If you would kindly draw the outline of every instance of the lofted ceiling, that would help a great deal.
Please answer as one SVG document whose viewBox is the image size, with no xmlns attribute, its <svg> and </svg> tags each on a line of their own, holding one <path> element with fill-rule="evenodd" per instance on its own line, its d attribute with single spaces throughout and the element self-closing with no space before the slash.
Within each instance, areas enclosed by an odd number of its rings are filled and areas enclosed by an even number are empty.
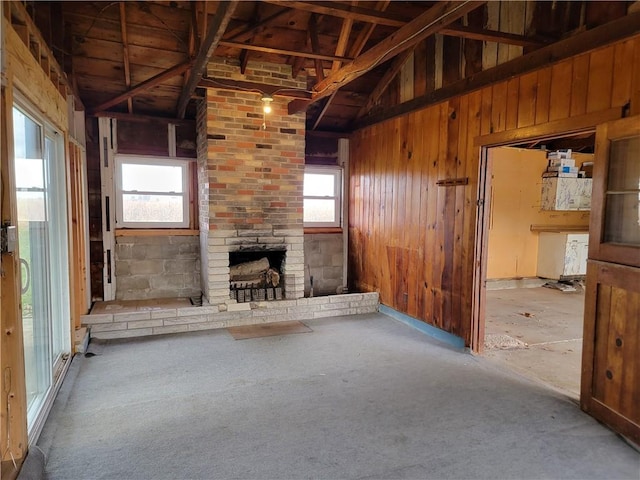
<svg viewBox="0 0 640 480">
<path fill-rule="evenodd" d="M 631 2 L 518 2 L 522 18 L 496 18 L 496 2 L 413 2 L 384 0 L 362 1 L 114 1 L 26 2 L 26 6 L 90 114 L 116 113 L 194 119 L 198 88 L 207 84 L 206 69 L 201 68 L 210 54 L 237 59 L 243 70 L 254 60 L 291 65 L 293 77 L 306 72 L 308 87 L 289 107 L 290 111 L 307 110 L 307 129 L 349 132 L 356 120 L 372 111 L 389 90 L 410 52 L 436 35 L 459 39 L 458 80 L 490 66 L 485 57 L 490 45 L 506 45 L 520 55 L 625 15 Z M 446 45 L 440 56 L 422 67 L 429 71 L 446 68 L 448 51 Z"/>
</svg>

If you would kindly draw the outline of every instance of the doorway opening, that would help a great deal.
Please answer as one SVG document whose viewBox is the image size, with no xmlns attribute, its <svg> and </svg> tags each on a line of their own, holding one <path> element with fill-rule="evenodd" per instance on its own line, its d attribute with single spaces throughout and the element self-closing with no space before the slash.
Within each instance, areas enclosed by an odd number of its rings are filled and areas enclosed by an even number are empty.
<svg viewBox="0 0 640 480">
<path fill-rule="evenodd" d="M 576 135 L 554 138 L 486 149 L 486 201 L 488 207 L 485 222 L 486 240 L 483 253 L 486 263 L 482 280 L 486 286 L 484 306 L 484 338 L 480 338 L 485 356 L 523 375 L 545 383 L 577 400 L 580 392 L 584 307 L 585 303 L 584 289 L 589 237 L 591 180 L 594 157 L 595 133 L 587 132 Z"/>
</svg>

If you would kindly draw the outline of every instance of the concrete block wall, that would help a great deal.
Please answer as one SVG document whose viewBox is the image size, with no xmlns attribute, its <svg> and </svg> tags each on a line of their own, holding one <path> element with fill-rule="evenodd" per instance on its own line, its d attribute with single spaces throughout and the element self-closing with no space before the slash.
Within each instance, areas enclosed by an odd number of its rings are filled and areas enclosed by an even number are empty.
<svg viewBox="0 0 640 480">
<path fill-rule="evenodd" d="M 343 233 L 333 233 L 331 234 L 304 234 L 305 283 L 305 295 L 309 296 L 310 286 L 310 275 L 312 275 L 314 280 L 314 296 L 321 295 L 332 295 L 341 292 L 341 288 L 344 286 L 343 271 L 344 262 L 343 247 Z"/>
<path fill-rule="evenodd" d="M 138 300 L 152 298 L 187 297 L 200 296 L 200 248 L 198 236 L 186 235 L 177 236 L 117 236 L 115 253 L 116 283 L 116 300 Z"/>
<path fill-rule="evenodd" d="M 267 302 L 257 302 L 222 305 L 205 305 L 198 307 L 175 308 L 152 310 L 132 313 L 90 314 L 81 317 L 82 324 L 88 327 L 92 338 L 109 339 L 139 337 L 162 334 L 225 328 L 283 321 L 303 320 L 378 312 L 379 302 L 378 293 L 350 294 Z"/>
</svg>

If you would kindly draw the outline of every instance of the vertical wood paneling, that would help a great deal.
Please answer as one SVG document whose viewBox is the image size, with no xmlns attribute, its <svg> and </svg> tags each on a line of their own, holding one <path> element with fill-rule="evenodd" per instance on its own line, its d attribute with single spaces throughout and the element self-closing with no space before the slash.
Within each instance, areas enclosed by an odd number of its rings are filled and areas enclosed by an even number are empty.
<svg viewBox="0 0 640 480">
<path fill-rule="evenodd" d="M 535 124 L 540 124 L 549 121 L 550 98 L 551 94 L 551 77 L 552 69 L 548 67 L 537 72 L 537 86 L 535 94 L 535 99 L 536 103 L 535 108 Z"/>
<path fill-rule="evenodd" d="M 571 87 L 573 64 L 572 60 L 567 60 L 554 65 L 552 68 L 550 83 L 550 95 L 549 118 L 550 121 L 568 118 L 571 106 Z"/>
<path fill-rule="evenodd" d="M 634 47 L 635 42 L 630 40 L 621 43 L 615 46 L 614 51 L 613 79 L 611 105 L 613 107 L 625 105 L 630 99 L 630 94 L 631 88 Z"/>
<path fill-rule="evenodd" d="M 352 144 L 352 217 L 350 221 L 350 262 L 353 272 L 353 284 L 367 290 L 379 290 L 382 303 L 461 336 L 470 344 L 472 335 L 471 326 L 479 162 L 479 149 L 473 142 L 478 135 L 509 130 L 530 125 L 539 125 L 626 102 L 625 98 L 640 98 L 640 87 L 633 83 L 640 79 L 640 39 L 632 39 L 604 49 L 563 61 L 535 72 L 494 85 L 355 132 Z M 469 177 L 469 185 L 462 187 L 436 186 L 438 179 Z M 608 85 L 609 93 L 600 98 L 593 92 Z M 628 64 L 619 76 L 613 74 L 615 65 Z"/>
<path fill-rule="evenodd" d="M 535 123 L 537 92 L 538 72 L 533 72 L 520 77 L 519 92 L 518 96 L 519 100 L 517 115 L 517 126 L 518 128 L 530 126 Z"/>
<path fill-rule="evenodd" d="M 574 58 L 571 85 L 571 99 L 570 116 L 574 116 L 584 114 L 586 109 L 588 82 L 590 54 L 584 54 Z"/>
<path fill-rule="evenodd" d="M 517 126 L 519 99 L 520 76 L 507 81 L 507 103 L 506 108 L 505 129 L 508 130 L 515 129 Z"/>
<path fill-rule="evenodd" d="M 614 46 L 593 52 L 590 56 L 588 82 L 586 111 L 591 112 L 603 110 L 609 108 L 611 105 L 613 70 L 615 48 Z"/>
<path fill-rule="evenodd" d="M 491 131 L 492 133 L 504 131 L 506 129 L 507 93 L 507 82 L 502 82 L 493 86 L 492 93 L 491 125 Z"/>
<path fill-rule="evenodd" d="M 493 96 L 493 92 L 491 87 L 487 87 L 482 90 L 482 95 L 481 114 L 480 118 L 481 128 L 481 135 L 492 133 L 491 118 Z"/>
<path fill-rule="evenodd" d="M 640 38 L 636 37 L 634 43 L 634 55 L 632 71 L 632 75 L 630 99 L 631 102 L 630 115 L 640 115 Z"/>
</svg>

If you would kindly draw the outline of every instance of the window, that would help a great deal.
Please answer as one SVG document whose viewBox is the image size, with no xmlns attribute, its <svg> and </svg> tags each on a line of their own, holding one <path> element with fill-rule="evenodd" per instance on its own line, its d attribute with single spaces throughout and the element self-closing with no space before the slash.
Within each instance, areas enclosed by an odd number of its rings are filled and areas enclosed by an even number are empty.
<svg viewBox="0 0 640 480">
<path fill-rule="evenodd" d="M 169 158 L 126 156 L 116 156 L 116 170 L 117 202 L 116 223 L 119 228 L 189 228 L 189 160 Z"/>
<path fill-rule="evenodd" d="M 303 218 L 305 227 L 341 227 L 341 212 L 342 204 L 341 200 L 342 182 L 341 168 L 337 167 L 306 167 L 304 175 L 304 187 L 303 191 L 304 199 L 304 209 Z"/>
</svg>

